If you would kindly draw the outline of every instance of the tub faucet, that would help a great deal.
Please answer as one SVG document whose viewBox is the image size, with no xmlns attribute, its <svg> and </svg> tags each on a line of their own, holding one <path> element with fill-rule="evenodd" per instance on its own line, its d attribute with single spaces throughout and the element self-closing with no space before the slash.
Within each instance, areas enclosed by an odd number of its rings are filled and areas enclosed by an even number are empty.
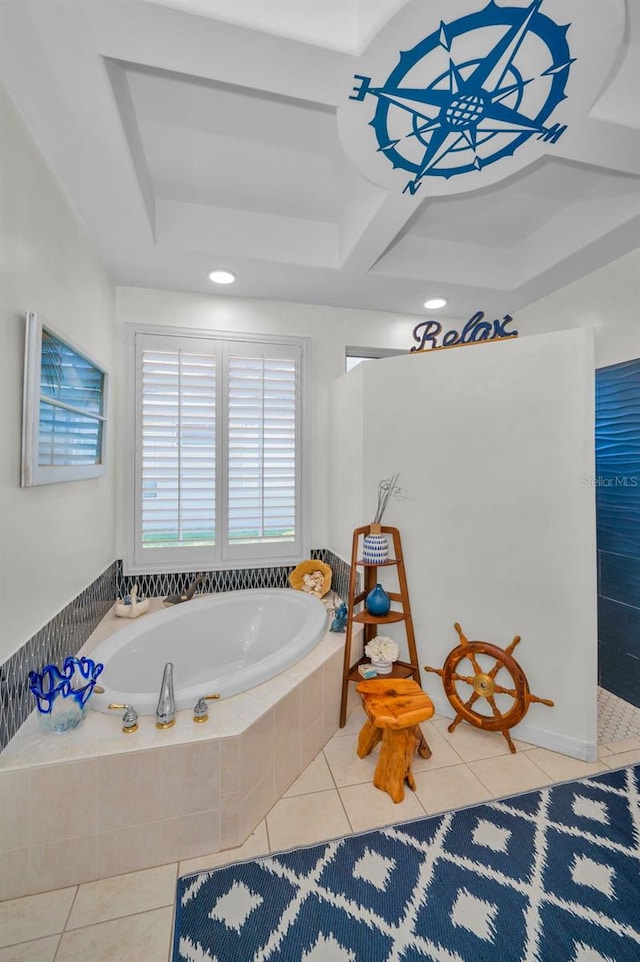
<svg viewBox="0 0 640 962">
<path fill-rule="evenodd" d="M 132 706 L 126 704 L 110 703 L 107 708 L 114 710 L 124 710 L 124 714 L 122 718 L 122 722 L 123 726 L 122 731 L 129 734 L 134 733 L 138 730 L 138 714 Z"/>
<path fill-rule="evenodd" d="M 194 707 L 193 720 L 196 723 L 203 723 L 207 721 L 209 716 L 208 711 L 208 707 L 206 703 L 207 700 L 216 700 L 222 697 L 218 694 L 211 695 L 206 695 L 200 698 Z"/>
<path fill-rule="evenodd" d="M 175 724 L 175 712 L 176 714 L 173 681 L 173 663 L 167 662 L 164 668 L 163 678 L 156 710 L 156 727 L 160 729 L 167 729 Z"/>
</svg>

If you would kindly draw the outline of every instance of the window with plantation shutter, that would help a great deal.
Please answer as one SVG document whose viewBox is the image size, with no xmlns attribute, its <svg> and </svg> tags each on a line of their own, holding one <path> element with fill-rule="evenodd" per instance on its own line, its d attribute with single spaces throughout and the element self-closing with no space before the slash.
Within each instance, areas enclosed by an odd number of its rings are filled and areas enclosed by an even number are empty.
<svg viewBox="0 0 640 962">
<path fill-rule="evenodd" d="M 135 478 L 132 511 L 135 542 L 127 553 L 128 571 L 179 570 L 296 562 L 308 554 L 304 497 L 302 450 L 305 424 L 306 346 L 304 339 L 205 336 L 200 332 L 157 332 L 146 329 L 131 333 L 135 363 Z"/>
</svg>

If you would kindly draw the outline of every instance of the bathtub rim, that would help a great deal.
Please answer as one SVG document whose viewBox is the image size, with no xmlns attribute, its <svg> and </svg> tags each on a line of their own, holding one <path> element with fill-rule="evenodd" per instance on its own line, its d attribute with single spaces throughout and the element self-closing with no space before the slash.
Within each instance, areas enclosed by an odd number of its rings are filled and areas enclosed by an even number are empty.
<svg viewBox="0 0 640 962">
<path fill-rule="evenodd" d="M 269 682 L 305 657 L 319 644 L 327 628 L 327 610 L 322 601 L 309 594 L 284 588 L 258 588 L 201 595 L 180 605 L 160 608 L 129 623 L 121 630 L 98 644 L 92 651 L 92 659 L 102 661 L 117 653 L 141 636 L 153 631 L 156 624 L 167 624 L 187 618 L 194 609 L 190 607 L 196 600 L 200 611 L 205 608 L 212 612 L 230 602 L 258 602 L 262 599 L 285 599 L 286 603 L 308 612 L 308 624 L 303 625 L 297 633 L 283 645 L 249 666 L 241 666 L 224 679 L 222 685 L 215 677 L 204 678 L 181 688 L 174 674 L 176 711 L 192 709 L 198 699 L 208 694 L 220 693 L 224 699 L 250 691 L 262 684 Z M 106 689 L 104 694 L 96 694 L 88 701 L 91 711 L 107 713 L 109 702 L 130 704 L 142 716 L 154 715 L 159 693 L 159 686 L 142 691 L 124 691 L 106 685 L 107 662 L 98 684 Z M 299 647 L 299 636 L 306 631 L 310 632 L 308 641 Z"/>
</svg>

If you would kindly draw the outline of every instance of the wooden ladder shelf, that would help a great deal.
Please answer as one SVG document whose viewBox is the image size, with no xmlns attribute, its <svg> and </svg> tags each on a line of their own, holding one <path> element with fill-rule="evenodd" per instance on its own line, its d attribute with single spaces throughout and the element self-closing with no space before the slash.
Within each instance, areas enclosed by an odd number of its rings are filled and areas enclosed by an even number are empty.
<svg viewBox="0 0 640 962">
<path fill-rule="evenodd" d="M 351 652 L 354 624 L 364 625 L 364 645 L 378 635 L 378 628 L 393 623 L 404 622 L 410 662 L 396 661 L 390 674 L 383 678 L 412 678 L 421 685 L 415 638 L 410 606 L 400 534 L 397 528 L 379 525 L 380 533 L 392 536 L 390 550 L 393 554 L 383 563 L 369 563 L 362 560 L 361 539 L 370 533 L 370 525 L 354 529 L 353 536 L 349 587 L 347 603 L 348 612 L 345 644 L 340 719 L 340 728 L 345 726 L 349 682 L 361 682 L 363 679 L 358 670 L 358 665 L 369 661 L 365 655 L 351 664 Z M 367 594 L 377 585 L 377 568 L 396 568 L 399 591 L 388 592 L 393 607 L 385 616 L 379 617 L 370 614 L 362 607 Z M 357 570 L 363 569 L 364 590 L 356 592 Z"/>
</svg>

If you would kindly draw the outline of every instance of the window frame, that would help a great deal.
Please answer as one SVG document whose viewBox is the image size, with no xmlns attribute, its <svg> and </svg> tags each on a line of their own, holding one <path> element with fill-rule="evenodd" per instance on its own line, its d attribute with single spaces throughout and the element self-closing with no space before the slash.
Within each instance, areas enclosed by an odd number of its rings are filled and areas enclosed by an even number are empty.
<svg viewBox="0 0 640 962">
<path fill-rule="evenodd" d="M 310 405 L 310 339 L 306 337 L 254 333 L 124 322 L 124 412 L 122 420 L 126 439 L 123 469 L 123 514 L 125 522 L 123 536 L 123 563 L 125 574 L 240 569 L 297 564 L 309 555 Z M 140 460 L 141 440 L 140 435 L 141 415 L 139 338 L 147 335 L 161 338 L 210 342 L 213 353 L 227 351 L 230 345 L 264 346 L 268 350 L 279 345 L 299 350 L 298 377 L 299 409 L 297 413 L 297 453 L 296 502 L 298 523 L 295 542 L 236 545 L 226 545 L 228 504 L 226 487 L 227 455 L 227 397 L 216 393 L 217 437 L 216 470 L 224 488 L 223 517 L 216 511 L 216 546 L 143 548 L 141 538 L 142 484 Z"/>
<path fill-rule="evenodd" d="M 26 312 L 24 367 L 21 469 L 21 486 L 25 487 L 97 478 L 107 473 L 106 455 L 107 447 L 109 375 L 107 369 L 88 353 L 59 331 L 40 315 L 35 312 Z M 41 393 L 41 382 L 43 330 L 86 361 L 102 375 L 101 402 L 99 413 L 63 403 L 53 404 L 99 422 L 101 426 L 98 460 L 94 464 L 76 465 L 43 465 L 39 463 L 40 433 L 41 429 L 40 406 L 43 397 Z M 47 396 L 45 403 L 52 404 L 51 399 Z"/>
</svg>

